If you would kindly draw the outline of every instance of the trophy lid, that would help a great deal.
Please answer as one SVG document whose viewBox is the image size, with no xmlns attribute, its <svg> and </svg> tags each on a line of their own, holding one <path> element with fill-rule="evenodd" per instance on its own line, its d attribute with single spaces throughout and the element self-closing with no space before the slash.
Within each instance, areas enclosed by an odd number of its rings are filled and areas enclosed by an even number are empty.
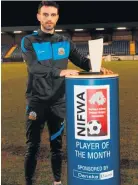
<svg viewBox="0 0 138 185">
<path fill-rule="evenodd" d="M 64 78 L 69 78 L 80 79 L 84 78 L 84 79 L 88 78 L 86 79 L 90 79 L 105 78 L 112 78 L 119 77 L 119 74 L 115 73 L 111 74 L 95 74 L 87 72 L 87 74 L 82 73 L 84 74 L 74 75 L 67 76 Z"/>
</svg>

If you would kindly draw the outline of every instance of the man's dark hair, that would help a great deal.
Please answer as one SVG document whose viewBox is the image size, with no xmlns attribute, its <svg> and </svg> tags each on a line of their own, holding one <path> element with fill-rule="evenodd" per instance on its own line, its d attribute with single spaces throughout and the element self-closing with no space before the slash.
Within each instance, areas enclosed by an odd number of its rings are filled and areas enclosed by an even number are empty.
<svg viewBox="0 0 138 185">
<path fill-rule="evenodd" d="M 44 1 L 40 2 L 40 3 L 38 7 L 38 12 L 40 12 L 41 7 L 46 6 L 51 6 L 57 8 L 57 9 L 59 13 L 59 6 L 56 2 L 52 1 Z"/>
</svg>

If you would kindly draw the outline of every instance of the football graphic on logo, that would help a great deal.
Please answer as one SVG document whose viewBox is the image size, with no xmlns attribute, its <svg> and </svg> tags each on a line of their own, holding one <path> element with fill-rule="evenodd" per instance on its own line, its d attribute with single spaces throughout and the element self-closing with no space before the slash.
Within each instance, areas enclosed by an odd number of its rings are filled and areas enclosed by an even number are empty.
<svg viewBox="0 0 138 185">
<path fill-rule="evenodd" d="M 87 127 L 89 134 L 94 135 L 96 134 L 97 136 L 99 134 L 102 127 L 102 126 L 100 122 L 96 120 L 93 120 L 91 121 L 86 124 L 87 126 Z"/>
</svg>

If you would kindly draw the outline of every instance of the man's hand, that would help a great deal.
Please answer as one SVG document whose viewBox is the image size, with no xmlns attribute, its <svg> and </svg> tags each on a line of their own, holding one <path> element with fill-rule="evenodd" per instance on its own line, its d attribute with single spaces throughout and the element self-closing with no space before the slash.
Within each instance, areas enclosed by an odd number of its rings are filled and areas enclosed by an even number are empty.
<svg viewBox="0 0 138 185">
<path fill-rule="evenodd" d="M 113 74 L 113 71 L 107 69 L 103 67 L 102 66 L 100 71 L 104 73 L 102 74 Z"/>
<path fill-rule="evenodd" d="M 79 71 L 78 70 L 74 70 L 66 69 L 67 70 L 62 70 L 60 74 L 60 77 L 69 76 L 79 75 Z"/>
</svg>

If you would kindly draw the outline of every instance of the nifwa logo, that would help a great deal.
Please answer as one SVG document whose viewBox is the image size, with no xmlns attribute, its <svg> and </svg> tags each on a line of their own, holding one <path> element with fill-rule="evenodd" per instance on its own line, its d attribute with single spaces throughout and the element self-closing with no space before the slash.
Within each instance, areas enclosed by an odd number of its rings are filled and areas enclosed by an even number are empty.
<svg viewBox="0 0 138 185">
<path fill-rule="evenodd" d="M 110 139 L 110 121 L 109 102 L 110 104 L 109 95 L 109 85 L 95 86 L 85 86 L 75 85 L 74 88 L 74 105 L 75 125 L 75 137 L 76 139 L 87 140 L 101 140 Z"/>
</svg>

